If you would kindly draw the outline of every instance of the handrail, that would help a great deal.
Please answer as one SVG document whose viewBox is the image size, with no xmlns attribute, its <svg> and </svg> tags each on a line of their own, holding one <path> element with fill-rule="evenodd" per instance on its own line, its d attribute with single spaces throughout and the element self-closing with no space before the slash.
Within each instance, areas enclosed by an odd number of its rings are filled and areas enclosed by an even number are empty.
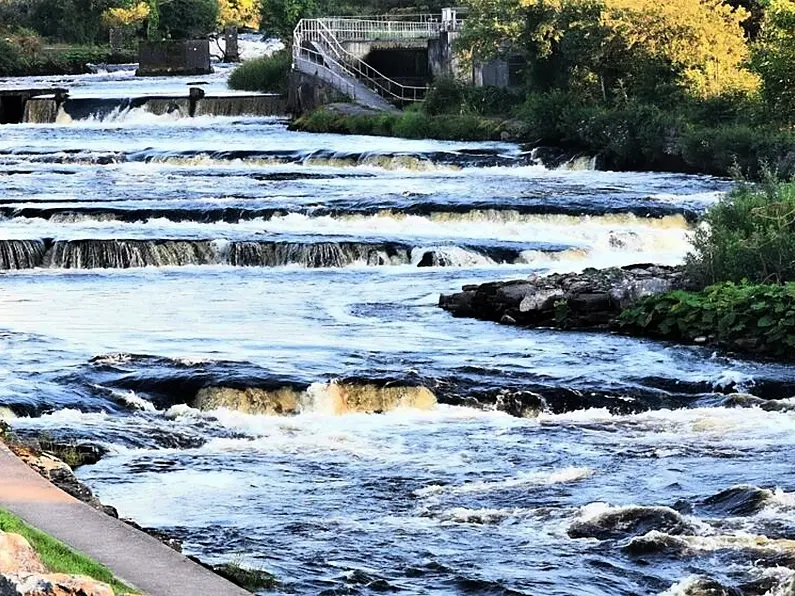
<svg viewBox="0 0 795 596">
<path fill-rule="evenodd" d="M 333 30 L 329 28 L 328 24 L 334 25 L 337 32 L 341 30 L 337 22 L 345 19 L 303 19 L 299 22 L 294 31 L 293 53 L 295 61 L 301 60 L 303 51 L 312 52 L 304 46 L 305 41 L 320 44 L 330 55 L 324 57 L 332 63 L 346 75 L 363 81 L 371 90 L 387 99 L 408 102 L 415 102 L 423 99 L 427 91 L 427 87 L 420 87 L 401 84 L 384 75 L 361 59 L 346 50 Z M 381 24 L 392 21 L 377 21 Z M 357 31 L 364 30 L 360 27 Z M 323 56 L 318 52 L 313 53 Z"/>
</svg>

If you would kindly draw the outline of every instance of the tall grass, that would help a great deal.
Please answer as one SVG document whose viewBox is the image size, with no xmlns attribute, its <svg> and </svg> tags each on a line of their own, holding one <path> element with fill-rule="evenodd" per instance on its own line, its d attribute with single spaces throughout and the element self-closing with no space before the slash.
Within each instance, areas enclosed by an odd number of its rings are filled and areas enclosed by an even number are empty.
<svg viewBox="0 0 795 596">
<path fill-rule="evenodd" d="M 267 92 L 284 93 L 287 88 L 287 84 L 291 63 L 291 58 L 288 50 L 282 50 L 269 56 L 254 59 L 244 62 L 231 73 L 228 84 L 231 89 L 256 92 Z"/>
</svg>

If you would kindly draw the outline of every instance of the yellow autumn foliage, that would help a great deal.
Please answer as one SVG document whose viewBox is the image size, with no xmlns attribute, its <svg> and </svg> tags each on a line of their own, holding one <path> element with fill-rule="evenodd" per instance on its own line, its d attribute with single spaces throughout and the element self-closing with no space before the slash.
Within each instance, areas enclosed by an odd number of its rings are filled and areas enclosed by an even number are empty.
<svg viewBox="0 0 795 596">
<path fill-rule="evenodd" d="M 758 87 L 760 80 L 745 67 L 749 59 L 749 50 L 740 24 L 750 15 L 743 8 L 734 9 L 720 0 L 605 0 L 600 23 L 611 35 L 620 38 L 627 48 L 642 48 L 647 55 L 664 59 L 680 70 L 685 88 L 694 96 L 705 98 L 715 96 L 725 92 L 750 91 Z"/>
<path fill-rule="evenodd" d="M 140 2 L 128 8 L 113 8 L 106 10 L 103 14 L 103 20 L 108 26 L 115 27 L 125 27 L 141 25 L 150 15 L 150 7 L 148 3 L 144 2 Z"/>
<path fill-rule="evenodd" d="M 260 22 L 260 12 L 258 0 L 219 0 L 219 23 L 220 27 L 231 26 L 246 27 L 258 30 Z"/>
</svg>

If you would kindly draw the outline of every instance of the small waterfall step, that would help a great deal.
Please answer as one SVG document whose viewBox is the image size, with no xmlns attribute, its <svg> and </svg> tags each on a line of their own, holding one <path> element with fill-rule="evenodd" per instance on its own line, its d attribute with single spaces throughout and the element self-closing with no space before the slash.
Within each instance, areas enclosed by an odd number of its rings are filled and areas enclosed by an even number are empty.
<svg viewBox="0 0 795 596">
<path fill-rule="evenodd" d="M 254 117 L 283 116 L 287 115 L 286 99 L 282 95 L 268 94 L 248 94 L 234 93 L 219 95 L 206 95 L 199 89 L 193 89 L 187 95 L 147 95 L 135 97 L 68 97 L 65 92 L 58 94 L 42 94 L 25 99 L 18 122 L 37 124 L 67 123 L 82 120 L 105 121 L 121 121 L 134 110 L 157 116 L 171 114 L 181 117 L 203 116 Z M 0 97 L 0 110 L 4 104 Z"/>
</svg>

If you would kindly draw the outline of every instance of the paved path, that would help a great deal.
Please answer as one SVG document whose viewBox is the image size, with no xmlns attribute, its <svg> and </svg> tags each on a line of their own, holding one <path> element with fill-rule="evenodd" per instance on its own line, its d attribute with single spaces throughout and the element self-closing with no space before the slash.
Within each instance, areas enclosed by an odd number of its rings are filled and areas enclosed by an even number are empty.
<svg viewBox="0 0 795 596">
<path fill-rule="evenodd" d="M 105 565 L 126 583 L 151 596 L 241 596 L 249 594 L 164 545 L 152 537 L 73 498 L 50 483 L 13 455 L 4 445 L 0 444 L 0 507 L 17 515 L 29 523 Z"/>
</svg>

